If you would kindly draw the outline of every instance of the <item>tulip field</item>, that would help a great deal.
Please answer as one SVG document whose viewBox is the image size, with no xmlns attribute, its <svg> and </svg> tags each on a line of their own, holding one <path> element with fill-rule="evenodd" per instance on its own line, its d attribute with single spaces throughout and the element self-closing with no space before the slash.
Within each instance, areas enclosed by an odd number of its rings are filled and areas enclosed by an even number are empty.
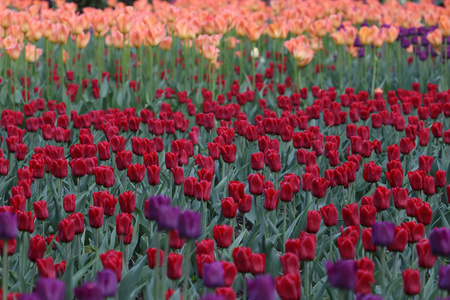
<svg viewBox="0 0 450 300">
<path fill-rule="evenodd" d="M 211 300 L 384 299 L 450 299 L 450 0 L 411 2 L 400 1 L 306 0 L 179 0 L 174 2 L 138 0 L 131 7 L 114 0 L 104 1 L 106 9 L 82 8 L 65 1 L 0 0 L 0 271 L 2 300 L 193 299 Z"/>
</svg>

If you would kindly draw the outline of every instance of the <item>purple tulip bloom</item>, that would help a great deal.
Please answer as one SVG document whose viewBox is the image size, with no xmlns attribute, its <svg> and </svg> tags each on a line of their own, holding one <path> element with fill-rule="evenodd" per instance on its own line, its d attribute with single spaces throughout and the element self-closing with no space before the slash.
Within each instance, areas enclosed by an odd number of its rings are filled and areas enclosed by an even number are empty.
<svg viewBox="0 0 450 300">
<path fill-rule="evenodd" d="M 161 206 L 158 210 L 157 222 L 158 224 L 158 231 L 173 230 L 178 228 L 178 220 L 180 213 L 180 209 L 179 207 L 175 207 L 168 205 L 164 205 L 166 206 Z"/>
<path fill-rule="evenodd" d="M 387 246 L 393 243 L 394 241 L 394 236 L 395 224 L 390 222 L 375 222 L 372 226 L 372 243 L 377 246 Z"/>
<path fill-rule="evenodd" d="M 103 300 L 103 294 L 102 289 L 97 283 L 93 282 L 84 283 L 81 287 L 75 288 L 75 297 L 81 300 Z"/>
<path fill-rule="evenodd" d="M 23 294 L 17 299 L 20 300 L 40 300 L 40 298 L 34 293 L 30 293 L 28 294 Z"/>
<path fill-rule="evenodd" d="M 65 284 L 63 281 L 55 279 L 45 278 L 41 278 L 37 281 L 36 286 L 34 292 L 39 298 L 40 299 L 63 300 L 65 299 Z"/>
<path fill-rule="evenodd" d="M 221 262 L 214 262 L 210 263 L 206 263 L 204 266 L 203 271 L 203 278 L 204 284 L 206 287 L 215 288 L 224 286 L 224 271 L 223 266 Z"/>
<path fill-rule="evenodd" d="M 190 210 L 187 210 L 180 214 L 178 218 L 178 233 L 181 238 L 196 239 L 200 237 L 202 232 L 201 219 L 201 214 Z"/>
<path fill-rule="evenodd" d="M 271 275 L 260 275 L 254 279 L 250 279 L 247 281 L 248 289 L 248 300 L 258 300 L 262 299 L 269 300 L 275 300 L 275 282 Z"/>
<path fill-rule="evenodd" d="M 205 295 L 204 295 L 199 299 L 202 300 L 226 300 L 226 298 L 225 297 L 221 295 L 218 295 L 210 293 Z"/>
<path fill-rule="evenodd" d="M 171 199 L 162 195 L 158 195 L 156 196 L 151 196 L 148 200 L 148 204 L 147 215 L 148 219 L 152 220 L 156 220 L 158 216 L 158 212 L 160 207 L 166 206 L 170 205 Z"/>
<path fill-rule="evenodd" d="M 356 274 L 357 266 L 355 262 L 351 260 L 340 260 L 333 264 L 331 261 L 327 261 L 326 269 L 327 267 L 328 280 L 331 285 L 336 288 L 343 289 L 347 289 L 354 290 L 356 283 Z"/>
<path fill-rule="evenodd" d="M 446 228 L 435 228 L 430 232 L 429 236 L 431 251 L 435 256 L 441 256 L 446 257 L 450 256 L 450 229 Z"/>
<path fill-rule="evenodd" d="M 118 280 L 116 275 L 115 272 L 110 269 L 106 269 L 102 271 L 97 273 L 97 284 L 101 287 L 103 296 L 106 297 L 114 297 L 117 291 L 118 284 Z"/>
<path fill-rule="evenodd" d="M 18 230 L 17 221 L 17 216 L 8 212 L 4 212 L 0 213 L 0 239 L 7 240 L 15 239 L 17 235 Z"/>
<path fill-rule="evenodd" d="M 383 300 L 383 297 L 377 295 L 369 294 L 364 295 L 358 294 L 356 298 L 356 300 Z"/>
<path fill-rule="evenodd" d="M 439 270 L 439 280 L 438 284 L 439 288 L 448 291 L 450 291 L 450 266 L 446 266 L 442 265 Z"/>
</svg>

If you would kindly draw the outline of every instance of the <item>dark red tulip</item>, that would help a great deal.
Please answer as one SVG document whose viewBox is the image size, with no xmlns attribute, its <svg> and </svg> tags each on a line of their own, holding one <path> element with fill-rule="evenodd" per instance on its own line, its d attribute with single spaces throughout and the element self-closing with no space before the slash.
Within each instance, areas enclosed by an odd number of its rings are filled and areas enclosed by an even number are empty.
<svg viewBox="0 0 450 300">
<path fill-rule="evenodd" d="M 275 210 L 277 206 L 279 199 L 279 190 L 276 190 L 272 188 L 267 188 L 269 189 L 264 189 L 264 200 L 263 207 L 267 210 Z"/>
<path fill-rule="evenodd" d="M 232 197 L 226 197 L 221 200 L 222 206 L 222 215 L 226 218 L 231 219 L 235 217 L 236 217 L 237 211 L 237 205 Z"/>
<path fill-rule="evenodd" d="M 75 233 L 75 224 L 71 219 L 67 218 L 59 222 L 58 227 L 58 232 L 59 240 L 64 243 L 68 243 L 72 241 L 74 237 Z"/>
<path fill-rule="evenodd" d="M 48 257 L 44 259 L 37 259 L 36 264 L 37 262 L 38 273 L 40 278 L 50 278 L 55 279 L 56 277 L 56 273 L 53 259 L 52 257 Z"/>
<path fill-rule="evenodd" d="M 266 262 L 265 255 L 263 252 L 262 254 L 256 253 L 252 253 L 250 256 L 250 271 L 253 275 L 262 274 L 265 272 L 265 264 Z"/>
<path fill-rule="evenodd" d="M 251 269 L 251 266 L 250 257 L 252 253 L 251 248 L 241 247 L 236 247 L 235 249 L 234 247 L 232 254 L 234 262 L 239 273 L 249 273 Z"/>
<path fill-rule="evenodd" d="M 248 182 L 250 193 L 253 195 L 260 195 L 263 193 L 264 183 L 265 178 L 262 174 L 258 173 L 254 174 L 252 174 L 248 175 Z"/>
<path fill-rule="evenodd" d="M 238 203 L 238 210 L 242 213 L 246 213 L 250 212 L 252 205 L 252 200 L 253 200 L 251 195 L 245 194 Z"/>
<path fill-rule="evenodd" d="M 213 235 L 215 242 L 216 240 L 217 247 L 222 248 L 227 248 L 231 245 L 233 234 L 233 229 L 231 226 L 223 225 L 215 225 L 213 229 Z"/>
<path fill-rule="evenodd" d="M 103 207 L 91 206 L 89 209 L 88 213 L 89 219 L 89 223 L 90 227 L 95 228 L 99 228 L 103 225 L 104 215 L 104 211 Z"/>
<path fill-rule="evenodd" d="M 72 213 L 68 218 L 74 222 L 75 226 L 75 235 L 83 234 L 84 232 L 85 227 L 84 224 L 84 215 L 81 213 Z"/>
<path fill-rule="evenodd" d="M 119 198 L 118 198 L 121 211 L 125 213 L 129 213 L 130 214 L 134 212 L 135 208 L 135 196 L 133 192 L 131 191 L 127 191 L 119 195 Z"/>
<path fill-rule="evenodd" d="M 358 212 L 358 206 L 357 202 L 352 204 L 348 204 L 343 208 L 342 209 L 342 214 L 345 226 L 358 226 L 360 223 L 360 218 Z"/>
<path fill-rule="evenodd" d="M 287 253 L 285 254 L 280 256 L 280 260 L 283 268 L 283 274 L 298 274 L 300 269 L 300 265 L 298 256 L 292 253 Z"/>
<path fill-rule="evenodd" d="M 317 177 L 312 180 L 312 193 L 314 197 L 319 198 L 323 198 L 326 194 L 326 192 L 330 184 L 330 182 L 324 178 L 320 177 Z"/>
<path fill-rule="evenodd" d="M 372 225 L 376 220 L 376 216 L 377 210 L 374 206 L 368 205 L 361 205 L 360 208 L 360 217 L 361 225 L 365 227 L 372 227 Z"/>
<path fill-rule="evenodd" d="M 406 230 L 400 226 L 396 226 L 394 232 L 394 242 L 391 244 L 387 246 L 387 249 L 392 252 L 403 252 L 406 245 L 408 241 L 408 234 Z"/>
<path fill-rule="evenodd" d="M 317 239 L 316 235 L 307 233 L 307 232 L 302 231 L 299 236 L 299 257 L 301 261 L 310 261 L 314 260 L 316 248 Z"/>
<path fill-rule="evenodd" d="M 52 175 L 56 177 L 57 178 L 64 178 L 67 176 L 68 170 L 68 164 L 66 159 L 55 159 L 57 160 L 53 160 L 51 164 L 51 169 Z"/>
<path fill-rule="evenodd" d="M 45 220 L 49 217 L 49 213 L 47 207 L 47 202 L 45 201 L 38 201 L 33 203 L 33 207 L 35 214 L 36 218 L 39 220 Z"/>
<path fill-rule="evenodd" d="M 372 229 L 370 228 L 367 228 L 363 229 L 361 237 L 363 245 L 365 251 L 369 252 L 373 252 L 377 251 L 377 246 L 372 243 Z"/>
<path fill-rule="evenodd" d="M 353 260 L 355 255 L 355 248 L 356 240 L 352 237 L 339 237 L 337 241 L 337 243 L 341 259 L 348 259 Z"/>
<path fill-rule="evenodd" d="M 228 196 L 233 198 L 235 202 L 239 202 L 239 201 L 244 195 L 245 184 L 242 183 L 238 181 L 231 181 L 228 185 Z"/>
<path fill-rule="evenodd" d="M 291 183 L 287 182 L 281 182 L 280 185 L 280 200 L 284 202 L 289 202 L 292 200 L 294 191 L 292 186 Z"/>
<path fill-rule="evenodd" d="M 72 172 L 72 176 L 77 177 L 82 177 L 86 175 L 87 173 L 87 166 L 86 162 L 84 158 L 76 158 L 69 162 Z"/>
<path fill-rule="evenodd" d="M 110 142 L 106 141 L 102 141 L 97 144 L 99 157 L 100 160 L 103 161 L 109 160 L 111 156 L 110 147 Z"/>
<path fill-rule="evenodd" d="M 403 290 L 405 294 L 410 296 L 419 294 L 421 290 L 421 285 L 420 274 L 419 270 L 408 269 L 402 271 L 403 283 Z"/>
<path fill-rule="evenodd" d="M 123 259 L 123 255 L 120 251 L 110 250 L 105 253 L 99 255 L 104 269 L 109 269 L 113 270 L 116 274 L 118 280 L 120 281 L 122 277 Z"/>
<path fill-rule="evenodd" d="M 383 186 L 378 186 L 375 190 L 375 192 L 373 196 L 373 204 L 379 211 L 388 209 L 389 207 L 391 195 L 391 190 L 390 190 Z"/>
<path fill-rule="evenodd" d="M 363 177 L 366 182 L 370 183 L 374 182 L 378 182 L 380 178 L 382 172 L 382 168 L 379 166 L 375 164 L 376 163 L 372 161 L 368 163 L 370 164 L 364 164 Z"/>
<path fill-rule="evenodd" d="M 39 259 L 43 259 L 46 249 L 46 245 L 45 241 L 43 237 L 39 235 L 37 235 L 30 238 L 28 252 L 28 257 L 30 261 L 35 262 Z"/>
<path fill-rule="evenodd" d="M 400 168 L 395 168 L 390 171 L 386 171 L 386 177 L 388 180 L 391 187 L 392 188 L 401 187 L 403 183 L 403 170 Z"/>
<path fill-rule="evenodd" d="M 437 258 L 437 257 L 432 254 L 430 245 L 430 241 L 427 239 L 421 239 L 416 245 L 416 249 L 418 257 L 418 265 L 420 268 L 424 268 L 428 269 L 432 268 Z"/>
<path fill-rule="evenodd" d="M 156 265 L 156 257 L 157 249 L 155 248 L 148 248 L 146 252 L 148 265 L 150 269 L 154 269 Z M 164 254 L 163 250 L 159 250 L 159 267 L 162 267 L 163 262 Z"/>
<path fill-rule="evenodd" d="M 314 233 L 314 234 L 318 232 L 320 228 L 321 218 L 320 214 L 318 211 L 312 210 L 313 211 L 308 211 L 307 215 L 307 219 L 306 230 L 308 233 Z"/>
<path fill-rule="evenodd" d="M 170 253 L 167 258 L 167 277 L 172 280 L 176 280 L 182 277 L 182 269 L 183 255 L 174 253 Z"/>
<path fill-rule="evenodd" d="M 338 223 L 337 222 L 338 213 L 336 208 L 332 203 L 327 206 L 324 206 L 320 208 L 321 213 L 324 221 L 324 225 L 328 227 L 334 226 Z"/>
</svg>

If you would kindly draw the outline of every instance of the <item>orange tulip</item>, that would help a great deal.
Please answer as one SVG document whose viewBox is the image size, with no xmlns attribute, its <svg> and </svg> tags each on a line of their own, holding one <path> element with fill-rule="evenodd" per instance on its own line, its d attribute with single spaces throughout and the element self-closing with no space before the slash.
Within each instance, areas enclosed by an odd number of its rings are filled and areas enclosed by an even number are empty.
<svg viewBox="0 0 450 300">
<path fill-rule="evenodd" d="M 326 35 L 330 30 L 330 26 L 331 26 L 330 22 L 327 20 L 317 20 L 313 23 L 312 23 L 314 30 L 315 35 L 319 36 L 317 37 L 322 37 Z"/>
<path fill-rule="evenodd" d="M 344 43 L 344 35 L 342 31 L 341 30 L 336 32 L 335 32 L 330 35 L 331 36 L 333 40 L 336 45 L 343 45 Z"/>
<path fill-rule="evenodd" d="M 32 42 L 40 40 L 43 34 L 42 31 L 42 23 L 38 21 L 34 20 L 31 24 L 30 29 L 27 34 L 27 39 Z"/>
<path fill-rule="evenodd" d="M 25 48 L 25 58 L 27 62 L 34 62 L 42 55 L 43 51 L 42 49 L 36 49 L 35 45 L 29 43 Z"/>
<path fill-rule="evenodd" d="M 399 29 L 396 27 L 392 26 L 388 28 L 383 28 L 382 31 L 384 32 L 385 36 L 385 40 L 387 44 L 391 44 L 395 42 L 397 40 L 399 32 Z"/>
<path fill-rule="evenodd" d="M 246 24 L 245 20 L 241 19 L 236 23 L 236 25 L 235 30 L 236 28 L 236 34 L 240 37 L 244 37 L 246 34 L 245 27 L 246 29 Z"/>
<path fill-rule="evenodd" d="M 442 36 L 443 36 L 440 30 L 441 29 L 435 29 L 434 31 L 427 34 L 427 39 L 430 43 L 431 44 L 435 47 L 440 47 L 438 46 L 442 45 Z"/>
<path fill-rule="evenodd" d="M 52 26 L 53 24 L 48 20 L 44 20 L 42 23 L 42 33 L 45 39 L 49 39 L 52 34 Z"/>
<path fill-rule="evenodd" d="M 251 42 L 254 42 L 258 40 L 263 32 L 264 28 L 264 26 L 260 26 L 255 22 L 251 22 L 251 21 L 246 24 L 245 31 L 248 38 Z"/>
<path fill-rule="evenodd" d="M 145 43 L 151 46 L 155 46 L 159 45 L 166 35 L 166 31 L 164 27 L 161 23 L 156 23 L 158 24 L 149 28 L 144 32 L 145 34 Z"/>
<path fill-rule="evenodd" d="M 29 14 L 24 12 L 24 13 L 17 14 L 20 28 L 21 32 L 25 34 L 30 30 L 30 24 L 29 19 L 30 21 L 30 16 Z"/>
<path fill-rule="evenodd" d="M 118 30 L 123 34 L 126 34 L 130 32 L 131 28 L 131 17 L 128 15 L 124 13 L 120 13 L 116 18 Z"/>
<path fill-rule="evenodd" d="M 205 58 L 207 60 L 211 62 L 211 61 L 215 61 L 217 58 L 220 50 L 213 45 L 203 45 L 202 49 L 203 55 Z"/>
<path fill-rule="evenodd" d="M 348 48 L 347 46 L 347 52 L 354 58 L 356 58 L 358 55 L 358 48 L 353 46 L 349 46 Z"/>
<path fill-rule="evenodd" d="M 13 19 L 12 21 L 13 16 L 11 11 L 9 10 L 4 10 L 1 16 L 1 26 L 2 28 L 7 29 L 13 24 Z"/>
<path fill-rule="evenodd" d="M 78 34 L 76 38 L 76 40 L 77 48 L 82 49 L 86 47 L 90 39 L 90 32 L 86 33 L 86 35 L 83 31 L 82 33 Z"/>
<path fill-rule="evenodd" d="M 10 57 L 11 60 L 16 61 L 19 59 L 22 49 L 22 45 L 21 47 L 18 43 L 14 43 L 10 45 L 6 48 L 5 49 L 6 54 Z"/>
<path fill-rule="evenodd" d="M 188 28 L 189 24 L 187 20 L 188 19 L 180 19 L 182 20 L 178 20 L 175 24 L 175 30 L 179 38 L 183 40 L 187 38 L 188 38 L 189 33 L 188 32 Z"/>
<path fill-rule="evenodd" d="M 120 33 L 117 29 L 112 31 L 111 38 L 113 46 L 117 49 L 122 49 L 124 45 L 124 38 L 122 33 Z"/>
<path fill-rule="evenodd" d="M 355 27 L 351 26 L 352 27 L 345 27 L 345 30 L 343 34 L 344 40 L 345 45 L 349 47 L 353 45 L 356 39 L 357 33 L 358 35 L 358 31 Z"/>
<path fill-rule="evenodd" d="M 310 42 L 311 46 L 310 46 L 312 50 L 316 52 L 324 48 L 323 47 L 322 39 L 316 37 L 316 38 L 311 39 Z"/>
<path fill-rule="evenodd" d="M 214 19 L 215 27 L 215 31 L 220 34 L 224 34 L 227 32 L 228 28 L 228 20 L 224 17 L 220 16 L 216 16 L 215 21 Z"/>
<path fill-rule="evenodd" d="M 142 45 L 144 38 L 144 36 L 141 30 L 137 29 L 132 29 L 129 33 L 129 37 L 130 45 L 135 48 L 140 48 Z"/>
<path fill-rule="evenodd" d="M 70 30 L 66 25 L 60 24 L 54 24 L 52 28 L 52 30 L 53 40 L 57 43 L 61 45 L 65 45 L 67 43 L 68 37 Z"/>
<path fill-rule="evenodd" d="M 204 20 L 202 27 L 205 32 L 205 33 L 210 35 L 214 33 L 215 29 L 215 24 L 214 19 L 211 15 Z"/>
<path fill-rule="evenodd" d="M 385 35 L 383 31 L 377 29 L 377 31 L 376 29 L 374 34 L 373 32 L 373 43 L 374 47 L 378 48 L 382 47 L 383 44 L 385 40 Z"/>
<path fill-rule="evenodd" d="M 166 50 L 164 51 L 170 50 L 172 42 L 172 38 L 170 36 L 166 36 L 161 42 L 159 45 L 161 49 Z"/>
<path fill-rule="evenodd" d="M 342 22 L 342 15 L 338 14 L 332 14 L 334 15 L 330 15 L 329 18 L 328 18 L 332 26 L 337 29 L 341 24 Z"/>
<path fill-rule="evenodd" d="M 237 42 L 240 42 L 234 37 L 232 36 L 230 37 L 225 40 L 227 48 L 230 49 L 235 49 L 237 44 Z"/>
<path fill-rule="evenodd" d="M 373 43 L 373 30 L 370 28 L 366 26 L 360 28 L 358 35 L 363 45 L 369 45 Z"/>
<path fill-rule="evenodd" d="M 439 15 L 437 12 L 431 11 L 427 11 L 429 12 L 425 12 L 423 16 L 424 18 L 425 24 L 430 27 L 435 25 L 438 24 L 439 19 L 440 21 Z"/>
<path fill-rule="evenodd" d="M 69 19 L 70 29 L 72 34 L 77 35 L 81 34 L 83 31 L 85 27 L 85 18 L 81 16 L 73 16 L 73 17 Z"/>
<path fill-rule="evenodd" d="M 439 19 L 438 26 L 443 36 L 446 37 L 450 36 L 450 17 L 442 15 Z"/>
<path fill-rule="evenodd" d="M 314 51 L 309 47 L 306 45 L 298 44 L 294 47 L 293 51 L 293 55 L 297 62 L 297 65 L 302 68 L 303 67 L 307 65 L 313 59 L 314 55 Z"/>
<path fill-rule="evenodd" d="M 297 36 L 301 35 L 306 31 L 309 26 L 310 22 L 310 20 L 308 17 L 304 16 L 302 18 L 298 19 L 292 20 L 290 24 L 290 29 L 293 34 Z"/>
<path fill-rule="evenodd" d="M 271 23 L 267 28 L 267 34 L 273 39 L 279 39 L 282 33 L 281 30 L 282 32 L 281 24 L 274 22 L 275 23 Z"/>
<path fill-rule="evenodd" d="M 96 14 L 98 15 L 94 15 L 92 21 L 92 25 L 96 37 L 101 36 L 103 36 L 101 34 L 107 30 L 108 24 L 106 19 L 104 15 L 102 14 Z"/>
</svg>

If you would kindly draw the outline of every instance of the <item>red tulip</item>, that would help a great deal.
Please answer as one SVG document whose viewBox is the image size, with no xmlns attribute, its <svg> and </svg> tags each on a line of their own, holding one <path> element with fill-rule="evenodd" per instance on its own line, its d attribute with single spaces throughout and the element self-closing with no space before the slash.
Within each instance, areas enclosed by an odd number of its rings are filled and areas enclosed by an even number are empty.
<svg viewBox="0 0 450 300">
<path fill-rule="evenodd" d="M 358 226 L 360 223 L 360 218 L 358 212 L 358 207 L 357 203 L 352 203 L 354 204 L 348 204 L 343 208 L 342 209 L 342 214 L 345 226 Z"/>
<path fill-rule="evenodd" d="M 410 296 L 419 294 L 421 290 L 421 285 L 420 274 L 419 270 L 408 269 L 403 271 L 402 270 L 403 283 L 404 283 L 403 287 L 404 293 Z"/>
<path fill-rule="evenodd" d="M 251 257 L 251 248 L 240 247 L 236 247 L 235 249 L 234 247 L 232 254 L 234 262 L 239 273 L 246 273 L 250 272 L 251 268 L 250 255 Z"/>
<path fill-rule="evenodd" d="M 147 255 L 147 259 L 148 265 L 150 269 L 154 269 L 156 265 L 156 257 L 157 249 L 155 248 L 150 248 L 146 250 Z M 163 262 L 164 254 L 163 250 L 159 250 L 159 267 L 162 267 Z"/>
<path fill-rule="evenodd" d="M 320 177 L 317 177 L 313 179 L 312 184 L 312 193 L 314 197 L 319 198 L 323 198 L 326 194 L 326 192 L 330 184 L 330 182 L 324 178 Z"/>
<path fill-rule="evenodd" d="M 31 237 L 28 250 L 28 257 L 32 262 L 36 262 L 38 259 L 42 259 L 44 256 L 46 249 L 45 241 L 43 237 L 39 235 L 38 235 Z"/>
<path fill-rule="evenodd" d="M 290 273 L 283 276 L 277 277 L 276 282 L 276 289 L 279 296 L 282 300 L 297 300 L 301 298 L 301 280 L 299 274 L 294 274 Z"/>
<path fill-rule="evenodd" d="M 90 227 L 95 228 L 99 228 L 103 225 L 104 217 L 104 211 L 103 207 L 91 206 L 89 209 L 88 213 L 89 219 L 89 223 Z"/>
<path fill-rule="evenodd" d="M 321 217 L 319 212 L 314 210 L 310 211 L 309 210 L 307 214 L 307 218 L 306 231 L 309 233 L 314 233 L 314 234 L 318 232 L 320 228 Z"/>
<path fill-rule="evenodd" d="M 418 256 L 418 266 L 421 268 L 426 268 L 428 269 L 432 268 L 437 258 L 437 257 L 432 254 L 430 245 L 430 241 L 427 239 L 422 239 L 421 241 L 416 244 L 416 249 Z"/>
<path fill-rule="evenodd" d="M 167 277 L 173 280 L 176 280 L 182 277 L 182 269 L 183 255 L 174 253 L 170 253 L 168 256 L 167 261 Z"/>
<path fill-rule="evenodd" d="M 230 247 L 232 241 L 233 233 L 233 229 L 231 226 L 223 225 L 215 225 L 213 228 L 213 236 L 216 243 L 219 248 L 226 248 Z"/>
<path fill-rule="evenodd" d="M 99 255 L 104 268 L 113 270 L 115 272 L 118 279 L 120 281 L 122 277 L 123 260 L 123 256 L 121 252 L 113 250 L 110 250 L 105 253 Z"/>
</svg>

